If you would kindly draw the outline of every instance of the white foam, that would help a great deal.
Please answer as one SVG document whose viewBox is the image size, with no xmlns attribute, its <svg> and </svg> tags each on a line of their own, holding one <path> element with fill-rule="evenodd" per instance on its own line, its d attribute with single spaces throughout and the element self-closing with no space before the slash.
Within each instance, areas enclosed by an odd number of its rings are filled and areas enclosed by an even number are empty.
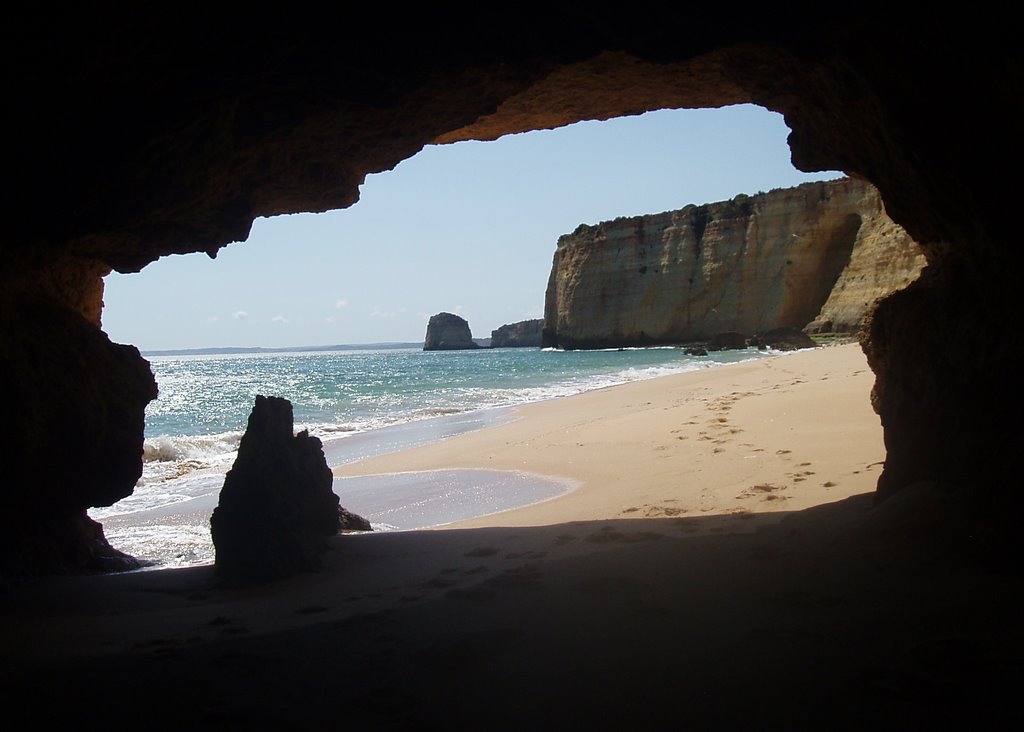
<svg viewBox="0 0 1024 732">
<path fill-rule="evenodd" d="M 213 461 L 235 453 L 243 432 L 232 431 L 213 435 L 185 436 L 160 436 L 145 439 L 142 458 L 147 462 L 168 462 L 188 460 Z"/>
<path fill-rule="evenodd" d="M 105 534 L 108 541 L 119 549 L 149 564 L 149 569 L 185 567 L 212 563 L 215 558 L 215 552 L 207 525 L 167 523 L 107 528 Z"/>
</svg>

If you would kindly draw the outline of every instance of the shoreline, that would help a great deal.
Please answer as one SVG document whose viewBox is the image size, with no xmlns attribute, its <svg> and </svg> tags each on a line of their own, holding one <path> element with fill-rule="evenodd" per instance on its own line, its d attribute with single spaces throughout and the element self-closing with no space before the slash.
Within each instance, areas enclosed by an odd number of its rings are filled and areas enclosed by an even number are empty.
<svg viewBox="0 0 1024 732">
<path fill-rule="evenodd" d="M 631 382 L 515 407 L 506 422 L 425 445 L 337 466 L 332 471 L 337 478 L 451 469 L 489 469 L 519 471 L 575 482 L 577 490 L 544 502 L 448 524 L 444 528 L 544 525 L 582 519 L 643 518 L 695 515 L 742 515 L 792 511 L 874 490 L 884 457 L 881 426 L 868 401 L 873 378 L 858 344 L 843 344 Z"/>
<path fill-rule="evenodd" d="M 169 481 L 152 480 L 116 506 L 90 511 L 90 515 L 104 523 L 110 543 L 145 562 L 145 570 L 193 566 L 213 562 L 214 552 L 208 536 L 208 521 L 229 464 L 218 467 L 189 471 Z M 418 495 L 405 493 L 405 504 L 383 505 L 376 499 L 349 501 L 343 496 L 341 505 L 369 519 L 378 531 L 435 528 L 488 517 L 510 510 L 509 505 L 527 507 L 562 491 L 554 487 L 574 480 L 516 466 L 506 470 L 505 479 L 480 481 L 468 478 L 457 487 L 432 486 L 426 476 L 421 482 L 424 488 Z M 431 446 L 465 434 L 488 429 L 519 418 L 517 409 L 662 378 L 664 374 L 603 383 L 607 376 L 596 377 L 598 386 L 588 388 L 579 383 L 572 393 L 546 397 L 514 405 L 487 406 L 395 423 L 365 431 L 321 436 L 325 458 L 333 471 L 355 462 Z M 737 363 L 749 363 L 774 358 L 764 353 L 727 352 L 727 362 L 688 363 L 669 375 L 684 375 L 716 370 Z M 432 511 L 437 520 L 428 523 L 419 509 L 443 489 L 453 494 L 451 510 Z M 418 471 L 389 471 L 375 480 L 380 494 L 398 495 L 402 493 L 393 472 L 414 473 Z M 510 500 L 502 483 L 518 485 L 513 489 L 524 495 L 522 501 Z M 522 476 L 531 476 L 532 486 L 522 486 Z M 493 490 L 480 490 L 480 482 L 493 484 Z M 477 465 L 474 469 L 497 470 L 493 466 Z M 389 520 L 387 516 L 398 516 L 400 520 Z M 202 438 L 181 438 L 186 442 Z M 444 465 L 431 470 L 445 470 Z"/>
</svg>

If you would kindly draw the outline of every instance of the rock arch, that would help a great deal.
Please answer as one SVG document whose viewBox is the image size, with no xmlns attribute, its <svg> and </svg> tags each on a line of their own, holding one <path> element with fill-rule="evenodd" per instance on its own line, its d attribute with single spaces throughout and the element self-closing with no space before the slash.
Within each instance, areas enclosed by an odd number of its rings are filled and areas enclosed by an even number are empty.
<svg viewBox="0 0 1024 732">
<path fill-rule="evenodd" d="M 1000 499 L 1013 450 L 1024 438 L 1006 395 L 1015 385 L 1022 348 L 1006 333 L 1017 311 L 1016 281 L 1023 250 L 1015 244 L 1015 194 L 997 173 L 1019 162 L 1022 62 L 1009 22 L 932 10 L 926 19 L 860 12 L 797 18 L 708 6 L 642 17 L 602 11 L 509 16 L 470 35 L 433 19 L 388 17 L 372 12 L 357 25 L 351 18 L 76 17 L 23 19 L 4 44 L 11 195 L 0 258 L 0 364 L 16 383 L 0 414 L 10 430 L 1 533 L 8 570 L 52 548 L 51 565 L 87 562 L 89 549 L 56 549 L 55 526 L 84 515 L 85 508 L 131 492 L 141 449 L 141 413 L 155 386 L 138 353 L 112 343 L 100 332 L 103 273 L 135 271 L 165 254 L 216 250 L 246 237 L 254 217 L 349 206 L 366 174 L 390 168 L 428 143 L 477 138 L 670 107 L 706 107 L 753 101 L 786 115 L 794 163 L 803 170 L 838 169 L 869 179 L 880 189 L 889 214 L 920 243 L 930 264 L 919 281 L 878 308 L 863 343 L 877 380 L 872 402 L 882 419 L 888 453 L 879 495 L 922 481 L 962 484 L 989 508 Z M 114 379 L 96 379 L 113 359 L 126 364 Z M 81 429 L 73 450 L 63 450 L 59 436 Z M 54 394 L 76 393 L 73 403 Z"/>
</svg>

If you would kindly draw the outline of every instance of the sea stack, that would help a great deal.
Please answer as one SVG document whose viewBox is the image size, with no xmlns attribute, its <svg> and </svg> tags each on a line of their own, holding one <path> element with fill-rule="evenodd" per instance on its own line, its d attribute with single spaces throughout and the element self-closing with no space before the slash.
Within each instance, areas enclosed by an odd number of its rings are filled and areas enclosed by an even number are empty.
<svg viewBox="0 0 1024 732">
<path fill-rule="evenodd" d="M 227 584 L 240 585 L 277 579 L 318 568 L 330 538 L 340 532 L 338 499 L 332 490 L 333 476 L 326 463 L 320 440 L 304 431 L 294 436 L 292 404 L 286 399 L 258 395 L 232 469 L 228 473 L 211 520 L 211 532 L 216 551 L 215 572 Z"/>
<path fill-rule="evenodd" d="M 443 312 L 432 316 L 428 323 L 423 349 L 424 351 L 441 350 L 464 350 L 480 348 L 478 344 L 473 341 L 468 321 L 452 313 Z"/>
</svg>

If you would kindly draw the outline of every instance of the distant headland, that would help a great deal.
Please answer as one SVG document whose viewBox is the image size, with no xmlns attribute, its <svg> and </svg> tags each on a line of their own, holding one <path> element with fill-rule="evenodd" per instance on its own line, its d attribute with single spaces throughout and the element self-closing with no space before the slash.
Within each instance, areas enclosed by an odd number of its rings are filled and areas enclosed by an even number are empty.
<svg viewBox="0 0 1024 732">
<path fill-rule="evenodd" d="M 342 344 L 315 346 L 277 347 L 225 347 L 163 350 L 149 350 L 140 352 L 144 356 L 149 357 L 195 355 L 236 355 L 267 353 L 289 353 L 367 350 L 379 350 L 417 348 L 421 345 L 415 342 L 386 342 L 382 343 L 352 344 Z"/>
</svg>

